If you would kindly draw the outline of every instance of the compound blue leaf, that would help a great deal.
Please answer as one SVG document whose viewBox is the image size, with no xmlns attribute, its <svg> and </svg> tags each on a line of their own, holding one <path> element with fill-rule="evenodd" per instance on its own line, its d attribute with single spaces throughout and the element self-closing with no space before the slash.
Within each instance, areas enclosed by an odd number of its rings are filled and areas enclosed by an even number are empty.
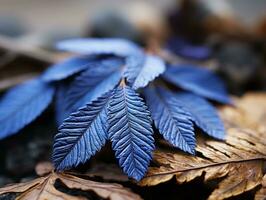
<svg viewBox="0 0 266 200">
<path fill-rule="evenodd" d="M 79 76 L 75 79 L 66 95 L 66 108 L 69 112 L 69 114 L 74 111 L 88 103 L 89 103 L 113 88 L 118 84 L 121 78 L 121 67 L 124 63 L 124 61 L 120 59 L 116 58 L 112 59 L 102 60 L 104 61 L 99 62 L 95 68 L 91 68 L 85 71 Z"/>
<path fill-rule="evenodd" d="M 109 129 L 108 133 L 110 138 L 112 142 L 112 146 L 115 151 L 115 154 L 119 161 L 120 166 L 122 167 L 124 172 L 128 174 L 128 176 L 133 178 L 139 180 L 144 176 L 148 168 L 149 163 L 152 158 L 152 152 L 154 148 L 153 130 L 151 124 L 151 119 L 149 115 L 149 112 L 143 101 L 139 96 L 134 90 L 127 86 L 123 87 L 119 86 L 115 91 L 112 97 L 110 102 L 110 106 L 108 110 L 108 115 Z"/>
<path fill-rule="evenodd" d="M 141 88 L 147 86 L 150 81 L 154 80 L 154 79 L 165 71 L 165 65 L 164 63 L 159 57 L 151 55 L 147 55 L 143 66 L 136 78 L 132 87 L 135 89 Z"/>
<path fill-rule="evenodd" d="M 176 147 L 180 148 L 180 149 L 189 153 L 194 154 L 195 152 L 196 140 L 195 142 L 194 130 L 191 115 L 181 107 L 173 94 L 166 90 L 162 88 L 153 88 L 152 87 L 144 89 L 144 94 L 150 111 L 156 127 L 166 140 Z"/>
<path fill-rule="evenodd" d="M 62 50 L 69 51 L 82 54 L 113 54 L 119 56 L 127 56 L 133 54 L 134 52 L 139 50 L 139 47 L 133 43 L 129 41 L 124 39 L 112 38 L 81 38 L 79 39 L 72 39 L 60 42 L 57 45 L 57 49 Z"/>
<path fill-rule="evenodd" d="M 185 110 L 191 114 L 193 120 L 196 124 L 199 127 L 206 133 L 211 136 L 218 139 L 224 139 L 225 133 L 225 131 L 223 123 L 219 117 L 217 112 L 216 110 L 209 102 L 202 98 L 194 94 L 185 92 L 180 92 L 175 94 L 180 104 L 181 105 L 182 105 Z"/>
<path fill-rule="evenodd" d="M 194 45 L 190 44 L 186 41 L 180 38 L 171 38 L 167 43 L 167 47 L 165 47 L 174 53 L 180 56 L 191 59 L 201 60 L 209 58 L 211 54 L 211 50 L 209 47 L 201 45 Z"/>
<path fill-rule="evenodd" d="M 230 99 L 227 93 L 224 85 L 221 79 L 214 74 L 210 70 L 199 67 L 196 67 L 188 65 L 182 65 L 184 64 L 180 65 L 174 66 L 169 66 L 166 71 L 163 75 L 164 79 L 168 81 L 185 90 L 187 90 L 209 99 L 217 101 L 223 103 L 231 103 Z"/>
<path fill-rule="evenodd" d="M 39 79 L 34 79 L 16 87 L 7 92 L 4 96 L 0 102 L 0 139 L 10 136 L 22 129 L 40 115 L 50 103 L 52 100 L 54 92 L 53 86 L 44 82 Z"/>
<path fill-rule="evenodd" d="M 107 110 L 110 93 L 106 93 L 106 94 L 91 103 L 80 109 L 75 113 L 71 114 L 69 118 L 67 118 L 59 128 L 59 132 L 55 137 L 53 157 L 53 161 L 56 168 L 59 171 L 73 167 L 76 167 L 79 163 L 84 163 L 93 155 L 105 144 L 107 137 L 108 122 L 107 117 Z"/>
<path fill-rule="evenodd" d="M 95 62 L 95 57 L 89 56 L 85 57 L 76 57 L 70 58 L 64 61 L 53 65 L 46 70 L 42 76 L 42 78 L 43 80 L 48 82 L 53 81 L 57 81 L 62 80 L 89 67 L 90 66 Z"/>
</svg>

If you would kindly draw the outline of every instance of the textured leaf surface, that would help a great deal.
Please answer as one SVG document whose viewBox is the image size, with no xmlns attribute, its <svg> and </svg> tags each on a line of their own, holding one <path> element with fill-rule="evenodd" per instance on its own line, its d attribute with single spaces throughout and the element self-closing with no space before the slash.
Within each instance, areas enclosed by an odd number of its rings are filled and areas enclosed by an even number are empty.
<svg viewBox="0 0 266 200">
<path fill-rule="evenodd" d="M 146 88 L 145 91 L 145 97 L 150 111 L 156 127 L 166 140 L 176 147 L 177 147 L 184 151 L 194 154 L 196 143 L 194 135 L 194 130 L 191 115 L 182 108 L 179 104 L 175 96 L 169 92 L 162 88 Z"/>
<path fill-rule="evenodd" d="M 102 183 L 84 179 L 69 174 L 63 173 L 55 173 L 53 172 L 48 175 L 43 177 L 38 178 L 28 182 L 11 185 L 0 189 L 0 195 L 12 193 L 18 193 L 17 198 L 15 199 L 24 200 L 81 200 L 88 199 L 84 196 L 71 195 L 58 190 L 56 186 L 55 186 L 57 181 L 59 181 L 66 187 L 68 191 L 80 190 L 88 193 L 92 191 L 96 194 L 97 198 L 107 199 L 114 200 L 140 200 L 140 197 L 129 190 L 118 184 L 106 183 Z"/>
<path fill-rule="evenodd" d="M 67 118 L 59 128 L 58 134 L 55 137 L 53 159 L 54 164 L 58 170 L 68 169 L 81 163 L 85 163 L 90 157 L 100 150 L 105 143 L 107 138 L 107 110 L 108 102 L 110 94 L 108 93 L 102 97 L 88 105 L 80 109 L 75 113 L 71 114 L 69 118 Z"/>
<path fill-rule="evenodd" d="M 166 80 L 185 90 L 187 90 L 207 98 L 223 103 L 230 103 L 230 99 L 229 98 L 222 80 L 209 70 L 204 68 L 196 67 L 188 65 L 180 65 L 176 66 L 169 66 L 163 76 Z"/>
<path fill-rule="evenodd" d="M 66 97 L 66 108 L 70 113 L 87 104 L 91 102 L 108 91 L 114 88 L 119 82 L 121 78 L 121 68 L 124 63 L 122 59 L 116 58 L 112 58 L 110 59 L 104 60 L 100 62 L 93 68 L 89 69 L 85 71 L 79 76 L 75 79 L 68 91 Z"/>
<path fill-rule="evenodd" d="M 129 41 L 124 39 L 106 38 L 82 38 L 80 39 L 72 39 L 60 42 L 57 45 L 57 49 L 62 50 L 69 51 L 82 54 L 113 54 L 119 56 L 127 56 L 132 54 L 136 51 L 139 51 L 139 47 L 133 43 Z"/>
<path fill-rule="evenodd" d="M 211 49 L 206 46 L 194 45 L 192 45 L 185 41 L 180 38 L 172 38 L 167 42 L 167 46 L 166 48 L 176 54 L 186 58 L 195 59 L 199 60 L 206 59 L 209 57 L 210 57 L 211 51 Z"/>
<path fill-rule="evenodd" d="M 226 141 L 217 141 L 210 139 L 199 137 L 196 149 L 198 153 L 196 157 L 189 156 L 181 153 L 174 153 L 168 150 L 160 149 L 154 156 L 154 160 L 158 165 L 160 167 L 151 167 L 147 175 L 141 182 L 142 185 L 156 185 L 168 181 L 174 177 L 178 184 L 189 182 L 200 176 L 203 176 L 205 181 L 217 180 L 220 181 L 215 189 L 209 197 L 210 200 L 217 200 L 224 199 L 241 194 L 245 192 L 253 189 L 262 183 L 264 170 L 264 165 L 266 161 L 266 141 L 265 134 L 260 127 L 260 125 L 248 127 L 246 122 L 250 115 L 244 115 L 240 108 L 224 107 L 219 111 L 227 128 Z"/>
<path fill-rule="evenodd" d="M 159 57 L 151 55 L 147 55 L 144 64 L 136 78 L 134 82 L 133 87 L 135 89 L 141 88 L 147 86 L 150 81 L 154 80 L 154 79 L 165 71 L 165 65 L 164 63 Z"/>
<path fill-rule="evenodd" d="M 215 108 L 208 102 L 204 99 L 198 96 L 191 93 L 184 92 L 180 92 L 175 94 L 179 102 L 183 107 L 186 111 L 190 113 L 192 117 L 192 119 L 196 124 L 199 127 L 206 133 L 213 137 L 217 138 L 218 139 L 224 139 L 225 133 L 225 131 L 223 123 L 219 117 L 217 112 Z"/>
<path fill-rule="evenodd" d="M 139 180 L 144 176 L 148 168 L 149 163 L 152 158 L 152 152 L 154 148 L 154 140 L 152 136 L 153 132 L 151 124 L 151 119 L 149 115 L 149 112 L 144 104 L 142 99 L 139 96 L 134 90 L 127 86 L 123 87 L 119 86 L 115 91 L 111 100 L 108 115 L 109 129 L 108 133 L 110 138 L 112 142 L 112 146 L 115 151 L 115 154 L 119 161 L 119 165 L 123 168 L 123 170 L 128 176 L 133 178 Z"/>
<path fill-rule="evenodd" d="M 54 92 L 54 88 L 50 85 L 45 83 L 38 79 L 34 79 L 16 87 L 7 92 L 3 97 L 0 102 L 0 140 L 15 133 L 20 130 L 39 116 L 50 103 L 52 100 Z"/>
<path fill-rule="evenodd" d="M 42 76 L 42 79 L 48 82 L 51 81 L 58 81 L 67 78 L 72 75 L 81 71 L 93 65 L 96 61 L 96 57 L 89 56 L 83 57 L 76 57 L 70 58 L 66 60 L 53 65 L 46 70 Z"/>
</svg>

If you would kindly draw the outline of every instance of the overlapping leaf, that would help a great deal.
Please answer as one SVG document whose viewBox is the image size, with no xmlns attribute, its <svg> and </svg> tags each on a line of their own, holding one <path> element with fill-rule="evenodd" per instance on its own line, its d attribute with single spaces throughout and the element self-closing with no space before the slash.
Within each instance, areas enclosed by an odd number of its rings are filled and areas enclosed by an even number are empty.
<svg viewBox="0 0 266 200">
<path fill-rule="evenodd" d="M 132 87 L 135 89 L 141 88 L 147 86 L 149 82 L 154 80 L 154 79 L 165 71 L 165 65 L 163 61 L 158 57 L 151 55 L 147 55 L 144 63 L 141 69 L 135 79 Z"/>
<path fill-rule="evenodd" d="M 59 170 L 67 169 L 82 163 L 84 163 L 93 155 L 105 144 L 107 137 L 107 110 L 108 102 L 110 94 L 108 93 L 102 97 L 88 105 L 80 109 L 75 113 L 71 114 L 71 116 L 65 120 L 59 128 L 59 133 L 55 137 L 53 159 L 53 161 L 58 171 Z"/>
<path fill-rule="evenodd" d="M 184 151 L 194 154 L 195 148 L 196 143 L 194 135 L 194 130 L 191 115 L 182 108 L 179 104 L 174 95 L 162 88 L 148 88 L 144 90 L 147 103 L 156 127 L 159 129 L 160 134 L 162 134 L 164 138 L 176 147 L 180 148 Z"/>
<path fill-rule="evenodd" d="M 0 102 L 0 139 L 4 138 L 13 134 L 17 132 L 31 122 L 43 112 L 45 108 L 49 105 L 52 100 L 54 92 L 54 88 L 50 85 L 45 83 L 39 79 L 34 79 L 16 87 L 12 89 L 4 95 Z"/>
<path fill-rule="evenodd" d="M 119 161 L 120 166 L 122 167 L 124 172 L 128 174 L 128 176 L 133 178 L 139 180 L 144 176 L 147 170 L 149 163 L 152 158 L 152 152 L 154 148 L 153 130 L 151 124 L 151 119 L 149 115 L 149 112 L 143 102 L 143 101 L 134 90 L 127 86 L 119 86 L 115 91 L 110 101 L 109 114 L 108 112 L 109 132 L 109 136 L 112 142 L 112 146 L 115 151 L 115 154 Z"/>
<path fill-rule="evenodd" d="M 224 107 L 220 113 L 226 123 L 227 130 L 226 141 L 217 141 L 200 137 L 199 137 L 196 149 L 197 153 L 198 153 L 196 157 L 186 155 L 180 152 L 174 153 L 170 151 L 162 149 L 156 152 L 155 151 L 154 160 L 160 167 L 151 167 L 146 177 L 142 180 L 141 185 L 156 185 L 168 181 L 174 177 L 179 184 L 194 180 L 196 177 L 203 176 L 205 181 L 217 179 L 221 180 L 216 188 L 209 197 L 210 200 L 214 199 L 216 200 L 223 199 L 238 195 L 250 190 L 261 184 L 262 184 L 264 169 L 264 165 L 266 161 L 266 147 L 265 132 L 260 132 L 260 128 L 255 129 L 252 125 L 253 130 L 249 129 L 245 123 L 246 119 L 235 121 L 235 117 L 248 118 L 249 116 L 243 115 L 242 111 L 238 109 L 230 107 Z"/>
<path fill-rule="evenodd" d="M 165 80 L 166 80 L 185 90 L 187 90 L 206 98 L 217 101 L 223 103 L 231 103 L 225 88 L 222 81 L 213 73 L 210 70 L 199 67 L 195 67 L 190 65 L 179 65 L 175 66 L 169 65 L 166 71 L 163 76 Z"/>
<path fill-rule="evenodd" d="M 67 59 L 64 61 L 53 65 L 46 70 L 42 76 L 42 78 L 43 80 L 48 82 L 53 81 L 58 81 L 62 80 L 83 70 L 90 67 L 93 67 L 94 63 L 98 61 L 97 60 L 96 57 L 90 56 L 85 56 L 83 57 L 74 57 Z"/>
<path fill-rule="evenodd" d="M 224 139 L 225 133 L 224 127 L 223 123 L 219 117 L 217 112 L 215 108 L 209 103 L 204 99 L 199 96 L 186 92 L 177 92 L 179 93 L 175 93 L 175 94 L 180 106 L 182 105 L 185 110 L 191 114 L 192 118 L 192 119 L 196 124 L 199 127 L 206 133 L 215 138 L 220 139 Z"/>
<path fill-rule="evenodd" d="M 133 54 L 137 51 L 139 51 L 139 47 L 133 43 L 127 40 L 115 38 L 98 38 L 100 39 L 94 38 L 82 38 L 80 39 L 72 39 L 60 42 L 57 44 L 57 48 L 61 50 L 69 51 L 81 54 L 113 54 L 119 56 L 128 56 Z"/>
<path fill-rule="evenodd" d="M 84 192 L 94 192 L 97 197 L 105 199 L 116 200 L 140 200 L 140 197 L 129 190 L 118 184 L 106 183 L 102 183 L 84 179 L 69 174 L 63 173 L 56 173 L 52 172 L 46 176 L 38 178 L 28 182 L 11 185 L 0 189 L 0 196 L 9 194 L 13 193 L 17 193 L 16 199 L 25 200 L 45 200 L 49 199 L 54 200 L 83 200 L 87 198 L 83 196 L 76 196 L 65 193 L 57 189 L 55 185 L 56 181 L 60 181 L 69 191 L 74 190 L 80 190 Z"/>
<path fill-rule="evenodd" d="M 66 96 L 66 108 L 69 114 L 74 111 L 88 103 L 96 99 L 108 91 L 114 88 L 118 83 L 121 78 L 121 68 L 124 63 L 122 59 L 118 58 L 110 58 L 97 63 L 94 68 L 91 68 L 85 71 L 73 81 Z"/>
</svg>

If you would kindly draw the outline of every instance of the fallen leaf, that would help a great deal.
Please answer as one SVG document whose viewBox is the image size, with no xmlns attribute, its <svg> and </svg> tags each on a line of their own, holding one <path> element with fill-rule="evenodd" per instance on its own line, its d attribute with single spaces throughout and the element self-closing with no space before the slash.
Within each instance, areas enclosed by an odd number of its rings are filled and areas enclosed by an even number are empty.
<svg viewBox="0 0 266 200">
<path fill-rule="evenodd" d="M 128 182 L 129 180 L 129 179 L 116 164 L 97 163 L 96 163 L 95 165 L 94 165 L 87 171 L 85 175 L 91 177 L 100 177 L 104 180 L 111 181 L 124 182 Z"/>
<path fill-rule="evenodd" d="M 226 141 L 219 141 L 208 138 L 204 138 L 201 134 L 197 139 L 198 144 L 196 148 L 197 156 L 188 155 L 181 152 L 163 149 L 158 150 L 154 154 L 154 161 L 158 167 L 150 167 L 149 171 L 145 178 L 139 184 L 143 186 L 150 186 L 159 184 L 170 180 L 175 177 L 176 181 L 180 184 L 191 181 L 200 176 L 204 176 L 204 181 L 217 180 L 221 180 L 216 188 L 209 197 L 210 200 L 216 200 L 223 199 L 238 195 L 255 188 L 257 186 L 262 184 L 263 170 L 266 159 L 266 139 L 265 134 L 260 127 L 259 121 L 255 120 L 249 122 L 252 110 L 246 111 L 237 106 L 247 100 L 244 96 L 243 100 L 238 98 L 236 107 L 227 106 L 220 108 L 220 112 L 221 116 L 224 121 L 227 130 Z M 258 115 L 264 115 L 260 113 L 252 113 L 253 119 L 257 119 Z M 261 104 L 266 102 L 266 96 L 264 96 L 264 102 L 260 100 Z M 260 108 L 259 102 L 254 102 Z"/>
<path fill-rule="evenodd" d="M 255 196 L 255 200 L 265 200 L 266 198 L 266 175 L 264 175 L 262 183 L 262 187 L 258 190 Z"/>
<path fill-rule="evenodd" d="M 141 199 L 138 195 L 133 193 L 119 184 L 103 183 L 93 181 L 80 178 L 79 177 L 64 173 L 51 172 L 49 175 L 42 177 L 36 179 L 29 182 L 12 185 L 0 188 L 0 195 L 11 193 L 19 193 L 15 200 L 78 200 L 84 200 L 88 198 L 80 196 L 73 196 L 69 194 L 64 193 L 58 190 L 55 186 L 55 182 L 58 180 L 66 187 L 70 190 L 78 189 L 87 192 L 93 192 L 100 197 L 104 199 L 117 200 L 139 200 Z"/>
</svg>

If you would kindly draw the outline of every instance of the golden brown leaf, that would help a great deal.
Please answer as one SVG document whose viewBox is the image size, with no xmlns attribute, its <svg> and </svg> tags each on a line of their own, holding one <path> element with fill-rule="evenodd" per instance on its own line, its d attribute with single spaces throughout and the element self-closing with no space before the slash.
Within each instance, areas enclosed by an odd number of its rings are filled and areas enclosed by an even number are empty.
<svg viewBox="0 0 266 200">
<path fill-rule="evenodd" d="M 175 152 L 171 150 L 161 149 L 154 154 L 154 161 L 159 167 L 151 167 L 146 177 L 141 181 L 140 185 L 145 186 L 150 186 L 159 184 L 167 181 L 175 177 L 176 181 L 180 184 L 191 181 L 200 176 L 204 176 L 204 182 L 216 179 L 222 178 L 217 187 L 212 193 L 208 199 L 215 200 L 223 199 L 238 195 L 255 188 L 262 183 L 263 173 L 263 166 L 266 160 L 266 140 L 265 133 L 256 119 L 258 115 L 263 116 L 263 114 L 254 112 L 253 120 L 250 123 L 249 111 L 240 108 L 240 101 L 244 106 L 248 99 L 244 98 L 243 101 L 237 100 L 237 107 L 232 107 L 226 106 L 220 109 L 220 113 L 225 123 L 227 131 L 226 141 L 220 141 L 204 138 L 201 134 L 197 139 L 197 156 L 193 156 L 180 152 Z M 255 100 L 257 106 L 266 101 L 266 96 L 263 96 L 264 100 L 259 103 Z"/>
<path fill-rule="evenodd" d="M 69 190 L 73 189 L 77 189 L 88 192 L 91 191 L 95 192 L 98 196 L 105 199 L 116 200 L 137 200 L 142 199 L 138 195 L 131 192 L 127 189 L 118 184 L 105 183 L 101 183 L 93 181 L 80 178 L 69 174 L 52 172 L 48 175 L 43 177 L 38 178 L 32 181 L 25 183 L 21 183 L 4 187 L 5 188 L 0 188 L 0 195 L 10 193 L 21 193 L 17 196 L 16 200 L 73 200 L 84 200 L 88 198 L 80 196 L 73 196 L 62 192 L 56 189 L 54 185 L 57 180 L 61 181 Z"/>
<path fill-rule="evenodd" d="M 255 200 L 265 200 L 266 198 L 266 175 L 264 175 L 262 183 L 262 185 L 261 189 L 257 192 L 255 196 Z"/>
</svg>

